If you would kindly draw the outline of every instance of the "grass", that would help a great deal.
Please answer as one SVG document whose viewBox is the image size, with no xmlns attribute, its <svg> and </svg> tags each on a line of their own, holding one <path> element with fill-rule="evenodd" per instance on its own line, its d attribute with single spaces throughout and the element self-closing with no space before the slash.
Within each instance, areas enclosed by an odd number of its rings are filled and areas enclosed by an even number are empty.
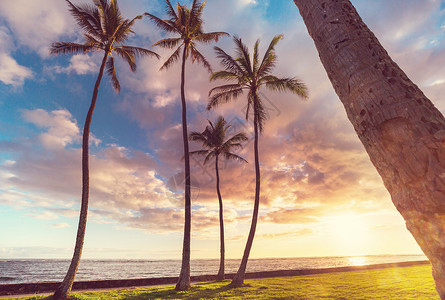
<svg viewBox="0 0 445 300">
<path fill-rule="evenodd" d="M 188 292 L 176 292 L 172 286 L 167 286 L 148 288 L 137 288 L 122 290 L 101 291 L 93 292 L 73 293 L 69 299 L 129 299 L 133 300 L 146 299 L 349 299 L 440 299 L 435 290 L 430 265 L 372 270 L 291 277 L 287 277 L 253 280 L 246 280 L 244 286 L 235 288 L 228 286 L 229 281 L 194 284 Z M 31 297 L 13 298 L 16 299 L 45 299 L 44 295 Z"/>
</svg>

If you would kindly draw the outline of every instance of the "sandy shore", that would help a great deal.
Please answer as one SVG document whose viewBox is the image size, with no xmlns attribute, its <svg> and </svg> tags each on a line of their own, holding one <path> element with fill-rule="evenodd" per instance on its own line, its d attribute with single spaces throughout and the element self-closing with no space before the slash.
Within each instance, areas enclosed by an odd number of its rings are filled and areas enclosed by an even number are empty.
<svg viewBox="0 0 445 300">
<path fill-rule="evenodd" d="M 413 261 L 407 262 L 367 265 L 363 266 L 355 266 L 317 269 L 295 270 L 283 270 L 246 273 L 246 279 L 255 279 L 277 277 L 296 276 L 331 273 L 338 272 L 347 272 L 365 270 L 400 267 L 405 267 L 429 264 L 429 261 Z M 177 277 L 163 277 L 159 278 L 150 278 L 134 279 L 112 280 L 78 281 L 73 284 L 73 291 L 111 289 L 141 287 L 163 285 L 173 285 L 177 282 Z M 58 286 L 60 282 L 44 282 L 40 283 L 6 284 L 0 285 L 0 295 L 2 299 L 6 296 L 23 296 L 50 293 L 54 291 Z M 191 282 L 203 282 L 216 280 L 216 275 L 203 275 L 199 276 L 191 276 Z M 226 279 L 231 279 L 236 274 L 226 274 Z"/>
</svg>

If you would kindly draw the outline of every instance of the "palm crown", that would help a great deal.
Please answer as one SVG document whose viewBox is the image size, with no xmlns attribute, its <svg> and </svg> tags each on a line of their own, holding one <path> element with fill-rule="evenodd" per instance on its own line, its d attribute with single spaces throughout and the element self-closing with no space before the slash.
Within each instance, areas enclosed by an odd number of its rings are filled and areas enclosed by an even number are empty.
<svg viewBox="0 0 445 300">
<path fill-rule="evenodd" d="M 178 3 L 175 11 L 169 0 L 166 0 L 166 12 L 169 18 L 165 20 L 159 18 L 149 13 L 145 13 L 154 23 L 158 27 L 168 33 L 174 33 L 179 35 L 179 37 L 173 38 L 166 38 L 159 41 L 153 45 L 171 49 L 177 47 L 171 56 L 166 60 L 161 69 L 167 69 L 180 58 L 181 48 L 185 46 L 185 58 L 191 57 L 193 62 L 198 61 L 211 72 L 210 65 L 206 58 L 196 49 L 196 42 L 204 43 L 217 42 L 220 37 L 228 34 L 224 32 L 218 32 L 204 33 L 202 27 L 203 24 L 202 15 L 206 2 L 200 3 L 200 1 L 194 0 L 191 9 Z"/>
<path fill-rule="evenodd" d="M 159 58 L 159 55 L 152 51 L 142 48 L 123 45 L 128 39 L 129 35 L 133 33 L 132 27 L 136 19 L 142 19 L 141 15 L 137 16 L 131 20 L 123 18 L 120 11 L 116 0 L 94 0 L 94 5 L 85 4 L 79 5 L 74 5 L 68 0 L 66 0 L 69 6 L 70 11 L 83 31 L 85 42 L 81 44 L 70 42 L 56 42 L 51 45 L 50 54 L 61 54 L 86 53 L 101 50 L 110 55 L 107 59 L 106 66 L 107 72 L 111 77 L 111 82 L 114 89 L 118 92 L 120 91 L 120 85 L 116 75 L 114 60 L 112 53 L 115 53 L 129 64 L 131 70 L 136 72 L 136 67 L 135 56 L 154 56 Z"/>
<path fill-rule="evenodd" d="M 282 39 L 283 35 L 278 35 L 273 38 L 266 51 L 262 60 L 259 60 L 259 40 L 257 40 L 254 46 L 253 59 L 251 59 L 248 49 L 239 37 L 234 36 L 234 40 L 236 47 L 236 57 L 232 57 L 219 47 L 214 47 L 218 57 L 225 70 L 215 72 L 211 75 L 210 80 L 222 79 L 228 81 L 234 81 L 234 83 L 218 86 L 210 90 L 209 94 L 210 100 L 207 108 L 210 109 L 222 103 L 228 102 L 235 99 L 242 94 L 244 90 L 248 90 L 246 118 L 247 120 L 252 107 L 254 112 L 260 132 L 262 132 L 264 122 L 268 116 L 259 93 L 260 88 L 264 86 L 268 89 L 275 91 L 282 92 L 287 90 L 304 98 L 307 98 L 307 90 L 305 84 L 296 78 L 279 78 L 271 74 L 272 71 L 276 64 L 277 58 L 275 51 L 276 44 Z"/>
<path fill-rule="evenodd" d="M 238 133 L 227 139 L 227 132 L 231 125 L 226 122 L 224 118 L 220 116 L 214 125 L 210 120 L 206 128 L 202 133 L 196 132 L 192 132 L 188 138 L 192 141 L 196 141 L 201 143 L 205 149 L 190 152 L 190 154 L 205 155 L 204 165 L 212 158 L 222 155 L 227 159 L 230 159 L 247 162 L 245 159 L 231 152 L 232 151 L 243 147 L 242 142 L 249 140 L 244 132 Z"/>
</svg>

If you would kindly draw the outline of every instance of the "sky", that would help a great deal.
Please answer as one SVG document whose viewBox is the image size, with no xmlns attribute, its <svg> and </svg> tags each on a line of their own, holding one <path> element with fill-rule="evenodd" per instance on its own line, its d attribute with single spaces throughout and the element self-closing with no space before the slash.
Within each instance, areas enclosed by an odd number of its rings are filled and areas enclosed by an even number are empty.
<svg viewBox="0 0 445 300">
<path fill-rule="evenodd" d="M 274 74 L 284 77 L 296 76 L 308 85 L 309 99 L 305 101 L 291 94 L 262 91 L 269 116 L 260 140 L 260 156 L 262 177 L 260 215 L 251 257 L 298 257 L 397 254 L 420 254 L 421 250 L 407 230 L 380 178 L 347 118 L 343 107 L 328 79 L 296 6 L 291 0 L 208 0 L 204 13 L 204 31 L 221 31 L 240 36 L 251 49 L 258 38 L 262 52 L 276 33 L 285 35 L 276 47 L 278 59 Z M 81 33 L 69 13 L 65 2 L 58 0 L 1 0 L 0 8 L 0 258 L 71 258 L 73 250 L 80 206 L 81 134 L 102 54 L 50 56 L 48 48 L 53 41 L 82 41 Z M 120 94 L 113 92 L 108 76 L 103 77 L 91 128 L 90 157 L 90 204 L 83 258 L 158 259 L 181 259 L 183 220 L 182 178 L 183 162 L 180 110 L 180 64 L 165 71 L 158 70 L 171 51 L 150 46 L 166 36 L 145 18 L 137 21 L 128 44 L 147 48 L 160 54 L 162 59 L 148 58 L 139 59 L 137 72 L 132 73 L 123 61 L 117 62 L 116 67 L 122 88 Z M 352 0 L 357 10 L 391 56 L 441 111 L 445 112 L 445 75 L 442 70 L 445 63 L 445 2 L 437 0 Z M 249 163 L 221 162 L 221 191 L 225 208 L 226 258 L 241 258 L 247 237 L 253 206 L 255 180 L 253 145 L 250 139 L 237 154 L 245 158 Z M 215 188 L 215 170 L 212 163 L 206 164 L 198 157 L 192 159 L 192 259 L 219 257 L 218 203 Z M 230 134 L 243 131 L 252 137 L 252 124 L 245 120 L 245 98 L 220 106 L 214 111 L 206 111 L 208 91 L 219 82 L 209 82 L 209 73 L 201 66 L 187 62 L 186 80 L 189 131 L 203 131 L 207 123 L 221 115 L 232 125 Z M 118 0 L 121 10 L 126 19 L 147 12 L 164 17 L 164 0 Z M 234 55 L 233 39 L 227 36 L 214 45 L 198 45 L 199 49 L 209 60 L 214 70 L 222 69 L 213 50 L 215 45 Z M 199 150 L 201 145 L 191 142 L 191 150 Z M 88 0 L 73 0 L 76 5 Z"/>
</svg>

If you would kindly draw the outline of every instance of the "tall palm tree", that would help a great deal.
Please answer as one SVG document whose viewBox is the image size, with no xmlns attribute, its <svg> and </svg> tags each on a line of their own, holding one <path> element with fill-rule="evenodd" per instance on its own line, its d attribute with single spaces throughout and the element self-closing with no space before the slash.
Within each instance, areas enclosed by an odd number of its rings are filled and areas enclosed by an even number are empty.
<svg viewBox="0 0 445 300">
<path fill-rule="evenodd" d="M 160 58 L 157 54 L 149 50 L 143 48 L 128 46 L 124 45 L 132 32 L 132 27 L 137 19 L 141 19 L 143 16 L 137 16 L 131 20 L 123 18 L 120 11 L 116 0 L 93 0 L 95 5 L 74 5 L 69 0 L 65 0 L 68 4 L 70 12 L 83 32 L 85 40 L 83 44 L 68 42 L 56 42 L 51 45 L 50 54 L 63 54 L 88 53 L 96 51 L 103 51 L 104 53 L 102 61 L 94 88 L 91 102 L 84 125 L 82 144 L 82 194 L 80 214 L 76 242 L 73 257 L 67 273 L 63 281 L 53 296 L 54 299 L 66 299 L 72 287 L 78 267 L 81 256 L 83 246 L 86 227 L 89 195 L 89 167 L 88 154 L 89 150 L 88 146 L 91 121 L 96 103 L 100 84 L 105 68 L 107 73 L 111 76 L 111 84 L 116 92 L 120 92 L 120 85 L 116 75 L 113 53 L 122 58 L 128 63 L 132 72 L 136 71 L 135 56 L 154 56 Z"/>
<path fill-rule="evenodd" d="M 149 13 L 144 13 L 156 26 L 166 32 L 179 35 L 179 37 L 162 39 L 153 45 L 169 49 L 177 48 L 169 58 L 168 58 L 162 66 L 160 70 L 167 69 L 180 59 L 182 49 L 181 90 L 182 120 L 183 140 L 185 168 L 185 176 L 184 180 L 185 186 L 185 220 L 182 259 L 181 271 L 175 289 L 182 291 L 190 288 L 190 254 L 191 232 L 191 215 L 190 166 L 186 110 L 185 87 L 185 68 L 187 58 L 191 58 L 192 63 L 196 61 L 202 65 L 211 72 L 211 68 L 209 63 L 205 57 L 197 50 L 196 43 L 204 43 L 217 42 L 221 36 L 228 35 L 226 32 L 218 32 L 204 33 L 202 27 L 203 23 L 202 16 L 206 1 L 202 3 L 198 0 L 194 0 L 190 9 L 185 6 L 178 3 L 175 11 L 169 0 L 166 0 L 166 11 L 169 19 L 161 19 Z"/>
<path fill-rule="evenodd" d="M 440 296 L 445 300 L 445 176 L 445 118 L 434 105 L 391 58 L 376 37 L 363 21 L 349 0 L 330 1 L 314 0 L 294 0 L 300 11 L 309 33 L 313 38 L 321 60 L 336 92 L 344 106 L 348 117 L 391 196 L 393 203 L 406 221 L 406 226 L 432 264 L 436 288 Z"/>
<path fill-rule="evenodd" d="M 232 57 L 220 48 L 215 46 L 216 54 L 225 70 L 218 71 L 212 74 L 210 80 L 222 79 L 233 83 L 218 86 L 210 90 L 209 95 L 210 99 L 208 104 L 207 109 L 211 109 L 218 105 L 237 99 L 246 89 L 247 93 L 247 103 L 246 120 L 249 116 L 249 112 L 253 109 L 255 171 L 256 181 L 254 207 L 250 230 L 240 267 L 232 281 L 232 285 L 243 285 L 247 263 L 254 237 L 257 223 L 260 197 L 260 171 L 258 142 L 260 133 L 262 133 L 267 116 L 260 91 L 263 87 L 270 90 L 280 92 L 289 91 L 303 98 L 307 98 L 307 88 L 301 81 L 295 78 L 279 78 L 271 74 L 277 60 L 275 49 L 276 44 L 282 39 L 283 35 L 277 35 L 271 41 L 266 51 L 262 60 L 259 59 L 259 40 L 255 42 L 252 60 L 246 46 L 239 37 L 234 37 L 234 41 L 236 46 L 236 57 Z"/>
<path fill-rule="evenodd" d="M 224 231 L 223 208 L 222 196 L 220 191 L 219 162 L 220 155 L 226 159 L 231 159 L 243 162 L 247 162 L 245 159 L 232 152 L 232 151 L 243 147 L 242 142 L 248 141 L 248 138 L 244 132 L 237 133 L 230 138 L 226 137 L 228 129 L 231 127 L 221 115 L 214 124 L 209 120 L 209 124 L 202 133 L 196 132 L 192 132 L 189 137 L 190 140 L 200 142 L 205 149 L 190 152 L 190 155 L 205 155 L 204 165 L 214 157 L 215 159 L 216 187 L 219 204 L 220 237 L 220 265 L 217 277 L 220 281 L 225 279 L 225 252 Z"/>
</svg>

